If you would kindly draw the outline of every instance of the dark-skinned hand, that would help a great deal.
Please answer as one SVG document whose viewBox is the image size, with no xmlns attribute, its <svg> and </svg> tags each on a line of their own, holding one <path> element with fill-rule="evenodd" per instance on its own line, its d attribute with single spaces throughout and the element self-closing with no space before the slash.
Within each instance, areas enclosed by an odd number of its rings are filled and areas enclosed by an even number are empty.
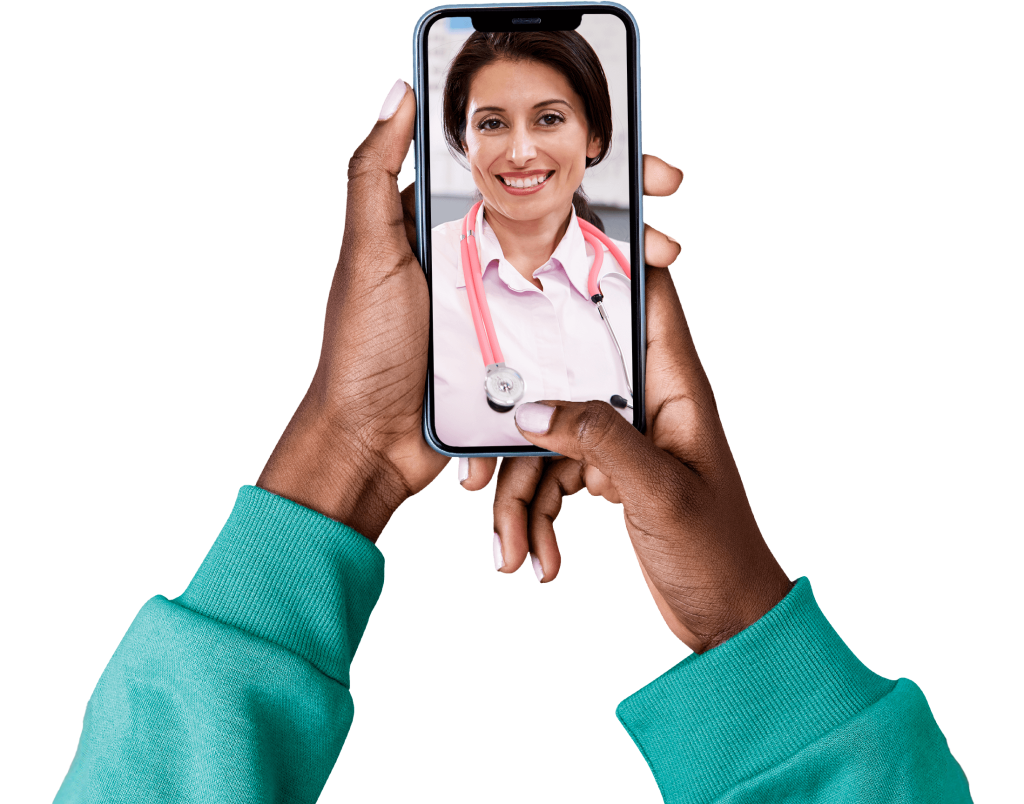
<svg viewBox="0 0 1024 804">
<path fill-rule="evenodd" d="M 321 357 L 309 388 L 256 484 L 347 524 L 375 542 L 400 502 L 424 488 L 443 468 L 448 459 L 432 450 L 424 441 L 421 428 L 429 327 L 429 297 L 424 274 L 409 244 L 406 215 L 396 181 L 413 136 L 416 99 L 402 81 L 394 86 L 377 123 L 350 160 L 345 226 L 340 256 L 328 299 Z"/>
<path fill-rule="evenodd" d="M 379 120 L 349 162 L 345 228 L 339 260 L 328 298 L 321 356 L 310 385 L 259 478 L 256 485 L 347 524 L 375 542 L 400 502 L 428 486 L 448 460 L 425 443 L 421 428 L 427 361 L 430 299 L 424 273 L 416 258 L 413 186 L 399 194 L 397 178 L 412 141 L 416 108 L 414 95 L 403 81 L 397 83 L 387 98 Z M 664 235 L 648 227 L 645 242 L 649 253 L 679 250 Z"/>
<path fill-rule="evenodd" d="M 719 418 L 713 392 L 697 355 L 668 267 L 680 250 L 665 237 L 648 232 L 646 290 L 647 328 L 646 401 L 647 435 L 641 434 L 605 401 L 577 403 L 552 400 L 521 405 L 516 412 L 517 427 L 530 442 L 565 457 L 522 457 L 502 459 L 494 499 L 495 558 L 500 572 L 515 572 L 530 553 L 539 579 L 548 583 L 558 575 L 561 559 L 553 525 L 564 496 L 587 490 L 623 507 L 624 520 L 647 585 L 667 625 L 678 638 L 698 653 L 716 646 L 758 620 L 793 588 L 758 530 Z M 645 157 L 645 194 L 668 195 L 680 185 L 665 163 Z M 495 458 L 472 458 L 462 484 L 473 491 L 485 487 L 494 473 Z"/>
</svg>

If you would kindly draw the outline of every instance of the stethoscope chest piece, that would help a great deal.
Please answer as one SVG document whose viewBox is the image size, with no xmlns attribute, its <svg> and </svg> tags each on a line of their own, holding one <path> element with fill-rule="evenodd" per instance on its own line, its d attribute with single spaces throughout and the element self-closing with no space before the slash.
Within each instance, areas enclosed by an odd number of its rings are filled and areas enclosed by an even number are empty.
<svg viewBox="0 0 1024 804">
<path fill-rule="evenodd" d="M 501 362 L 487 365 L 484 384 L 487 401 L 490 407 L 497 412 L 508 412 L 523 398 L 526 388 L 525 380 L 518 372 Z"/>
</svg>

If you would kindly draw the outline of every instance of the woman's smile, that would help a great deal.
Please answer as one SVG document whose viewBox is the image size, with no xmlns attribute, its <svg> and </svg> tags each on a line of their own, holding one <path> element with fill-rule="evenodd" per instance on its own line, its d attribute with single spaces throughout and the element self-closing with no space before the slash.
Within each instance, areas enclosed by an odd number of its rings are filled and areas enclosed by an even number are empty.
<svg viewBox="0 0 1024 804">
<path fill-rule="evenodd" d="M 496 178 L 505 190 L 512 195 L 525 195 L 535 193 L 542 189 L 546 183 L 554 174 L 556 170 L 536 170 L 524 172 L 509 172 L 497 174 Z"/>
<path fill-rule="evenodd" d="M 572 209 L 572 197 L 581 185 L 589 158 L 596 158 L 601 151 L 601 140 L 591 134 L 581 98 L 558 68 L 537 61 L 498 59 L 477 70 L 468 87 L 463 147 L 476 185 L 485 199 L 485 215 L 490 225 L 528 224 L 527 234 L 549 229 L 553 236 L 564 229 Z"/>
</svg>

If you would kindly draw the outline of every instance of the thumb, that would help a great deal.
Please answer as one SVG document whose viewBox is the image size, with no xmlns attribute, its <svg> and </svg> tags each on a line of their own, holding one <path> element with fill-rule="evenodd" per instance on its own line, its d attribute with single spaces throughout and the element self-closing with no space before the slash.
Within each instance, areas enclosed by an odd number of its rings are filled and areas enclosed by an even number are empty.
<svg viewBox="0 0 1024 804">
<path fill-rule="evenodd" d="M 401 199 L 397 184 L 397 178 L 412 141 L 416 108 L 415 98 L 409 86 L 402 80 L 398 80 L 385 98 L 378 120 L 369 134 L 354 152 L 348 167 L 348 190 L 346 210 L 345 240 L 354 245 L 374 244 L 396 250 L 403 255 L 409 251 Z"/>
<path fill-rule="evenodd" d="M 624 503 L 638 491 L 651 487 L 652 480 L 658 478 L 667 479 L 678 471 L 679 465 L 673 457 L 656 447 L 608 403 L 601 401 L 580 402 L 546 401 L 536 403 L 523 403 L 515 410 L 516 425 L 524 437 L 536 446 L 553 451 L 598 469 L 611 480 Z"/>
</svg>

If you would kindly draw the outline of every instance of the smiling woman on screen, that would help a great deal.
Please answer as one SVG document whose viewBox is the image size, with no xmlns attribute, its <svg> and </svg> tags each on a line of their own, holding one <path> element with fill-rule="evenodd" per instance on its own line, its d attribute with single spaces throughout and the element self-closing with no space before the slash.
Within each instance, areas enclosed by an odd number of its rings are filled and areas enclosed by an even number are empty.
<svg viewBox="0 0 1024 804">
<path fill-rule="evenodd" d="M 514 425 L 514 408 L 522 402 L 552 399 L 583 401 L 618 396 L 631 404 L 632 336 L 629 243 L 608 239 L 580 189 L 586 169 L 602 161 L 611 147 L 612 115 L 607 81 L 598 56 L 582 36 L 572 31 L 516 33 L 472 33 L 452 62 L 445 82 L 442 106 L 445 138 L 451 152 L 468 166 L 481 199 L 464 216 L 432 229 L 434 411 L 437 435 L 447 447 L 529 445 Z M 632 409 L 621 410 L 632 421 Z"/>
</svg>

